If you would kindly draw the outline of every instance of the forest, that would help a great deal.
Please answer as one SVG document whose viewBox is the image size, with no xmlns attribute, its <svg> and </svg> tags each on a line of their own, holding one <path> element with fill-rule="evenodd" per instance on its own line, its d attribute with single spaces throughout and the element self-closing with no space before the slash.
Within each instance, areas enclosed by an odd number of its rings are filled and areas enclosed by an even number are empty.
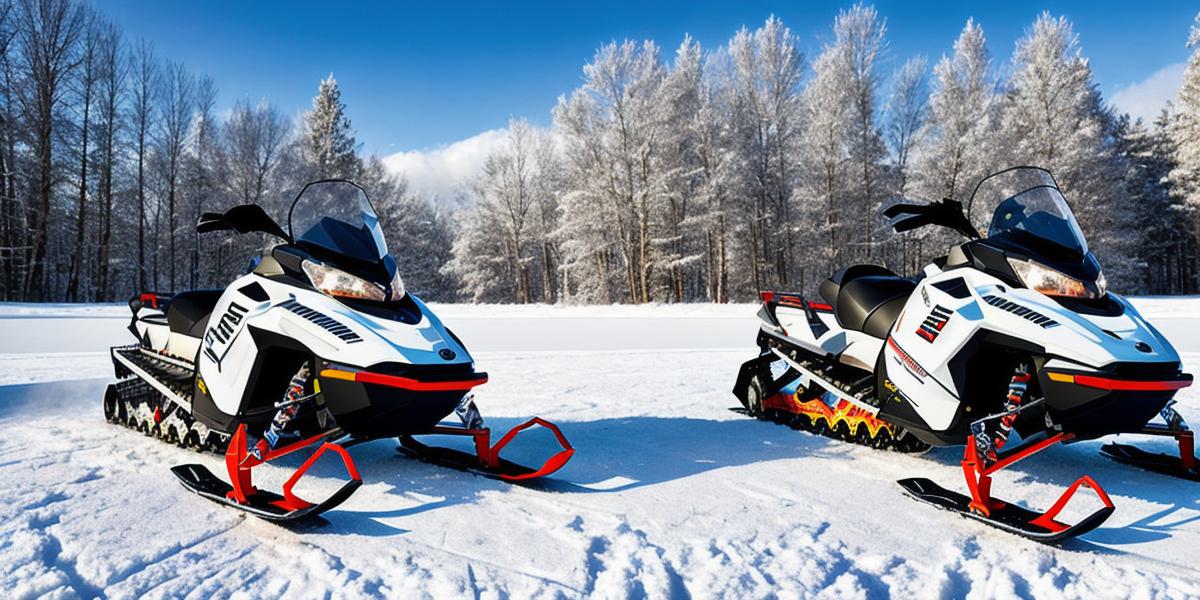
<svg viewBox="0 0 1200 600">
<path fill-rule="evenodd" d="M 967 199 L 977 180 L 1007 166 L 1030 164 L 1053 170 L 1114 290 L 1124 294 L 1183 294 L 1200 292 L 1200 14 L 1186 43 L 1192 52 L 1178 97 L 1152 124 L 1122 115 L 1103 98 L 1070 20 L 1045 13 L 1035 17 L 1009 57 L 993 57 L 982 24 L 969 20 L 937 61 L 891 55 L 886 20 L 869 4 L 841 10 L 815 57 L 803 54 L 804 42 L 778 18 L 736 31 L 722 47 L 706 48 L 687 36 L 671 51 L 647 39 L 601 44 L 575 89 L 557 99 L 549 128 L 514 117 L 457 210 L 415 192 L 357 144 L 350 111 L 332 75 L 318 84 L 311 109 L 294 119 L 268 101 L 244 99 L 217 114 L 217 83 L 127 37 L 94 6 L 74 0 L 4 0 L 0 13 L 0 301 L 122 301 L 137 292 L 222 286 L 268 246 L 266 238 L 195 233 L 199 214 L 254 202 L 282 221 L 292 197 L 306 181 L 330 177 L 353 178 L 370 193 L 407 288 L 430 300 L 505 303 L 747 302 L 764 288 L 810 292 L 840 265 L 869 261 L 912 276 L 956 241 L 945 231 L 894 233 L 880 211 L 901 200 Z"/>
</svg>

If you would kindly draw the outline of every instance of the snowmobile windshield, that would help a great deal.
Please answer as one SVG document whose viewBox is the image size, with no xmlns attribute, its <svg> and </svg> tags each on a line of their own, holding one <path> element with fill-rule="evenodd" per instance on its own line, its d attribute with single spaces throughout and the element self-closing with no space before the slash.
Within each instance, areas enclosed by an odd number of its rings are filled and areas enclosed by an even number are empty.
<svg viewBox="0 0 1200 600">
<path fill-rule="evenodd" d="M 378 217 L 364 190 L 352 182 L 341 180 L 327 180 L 310 183 L 302 190 L 293 203 L 289 215 L 289 231 L 294 242 L 315 246 L 362 261 L 376 263 L 383 259 L 388 252 Z"/>
<path fill-rule="evenodd" d="M 1071 210 L 1053 177 L 1047 170 L 1033 167 L 1019 167 L 999 172 L 986 178 L 977 186 L 969 204 L 968 215 L 973 225 L 990 240 L 1026 248 L 1042 248 L 1053 251 L 1046 243 L 1082 256 L 1088 253 L 1086 240 Z"/>
</svg>

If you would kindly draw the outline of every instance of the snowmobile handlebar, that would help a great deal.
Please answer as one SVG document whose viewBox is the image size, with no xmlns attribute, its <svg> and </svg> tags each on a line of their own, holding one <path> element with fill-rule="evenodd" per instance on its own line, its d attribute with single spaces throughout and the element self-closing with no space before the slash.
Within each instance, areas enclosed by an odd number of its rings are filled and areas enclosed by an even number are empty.
<svg viewBox="0 0 1200 600">
<path fill-rule="evenodd" d="M 947 198 L 940 201 L 926 204 L 902 203 L 892 205 L 882 212 L 887 219 L 896 219 L 892 224 L 895 231 L 900 233 L 931 225 L 946 227 L 955 231 L 969 239 L 978 239 L 982 237 L 978 231 L 970 222 L 964 213 L 962 204 L 955 200 Z"/>
<path fill-rule="evenodd" d="M 291 238 L 265 211 L 261 206 L 254 204 L 245 204 L 232 207 L 223 213 L 207 212 L 202 214 L 196 225 L 196 232 L 203 233 L 218 231 L 234 231 L 238 233 L 261 232 L 273 235 L 289 243 L 293 242 Z"/>
</svg>

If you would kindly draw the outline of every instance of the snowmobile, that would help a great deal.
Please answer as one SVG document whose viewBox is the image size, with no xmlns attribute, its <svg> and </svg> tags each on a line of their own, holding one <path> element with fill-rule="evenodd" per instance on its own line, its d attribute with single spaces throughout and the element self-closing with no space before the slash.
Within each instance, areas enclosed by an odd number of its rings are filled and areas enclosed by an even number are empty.
<svg viewBox="0 0 1200 600">
<path fill-rule="evenodd" d="M 1100 525 L 1115 509 L 1102 487 L 1089 476 L 1080 477 L 1048 510 L 1039 512 L 991 497 L 991 475 L 1052 445 L 1121 434 L 1146 434 L 1176 438 L 1180 456 L 1150 453 L 1125 444 L 1106 444 L 1101 451 L 1117 461 L 1200 481 L 1191 432 L 1173 407 L 1176 391 L 1193 383 L 1173 346 L 1124 298 L 1112 292 L 1058 184 L 1047 169 L 1016 167 L 987 176 L 976 185 L 966 207 L 951 198 L 927 204 L 899 203 L 883 211 L 898 233 L 929 226 L 947 227 L 966 239 L 910 279 L 881 266 L 864 263 L 846 267 L 820 284 L 820 301 L 795 293 L 761 291 L 759 356 L 742 365 L 733 391 L 747 413 L 836 438 L 903 452 L 921 452 L 935 446 L 965 445 L 962 466 L 970 496 L 948 490 L 927 479 L 909 478 L 898 483 L 916 499 L 1046 543 L 1081 535 Z M 1063 523 L 1059 515 L 1081 486 L 1093 490 L 1101 507 L 1075 523 Z"/>
<path fill-rule="evenodd" d="M 474 402 L 473 390 L 488 381 L 462 343 L 417 296 L 407 291 L 383 237 L 379 220 L 364 189 L 347 180 L 322 180 L 307 184 L 290 205 L 287 232 L 254 203 L 200 216 L 196 228 L 199 233 L 226 231 L 271 235 L 282 241 L 261 256 L 251 270 L 221 290 L 186 291 L 174 294 L 141 293 L 129 302 L 133 315 L 129 327 L 138 343 L 110 349 L 118 381 L 107 388 L 103 403 L 106 418 L 187 448 L 224 452 L 228 483 L 200 464 L 181 464 L 171 469 L 188 491 L 272 521 L 293 521 L 318 515 L 345 501 L 363 482 L 346 447 L 380 438 L 398 438 L 404 454 L 511 481 L 522 481 L 555 473 L 574 453 L 558 426 L 537 417 L 509 431 L 494 443 Z M 521 466 L 500 457 L 500 451 L 520 432 L 537 425 L 551 430 L 561 448 L 536 469 Z M 320 502 L 308 502 L 294 494 L 294 485 L 326 453 L 339 456 L 349 477 L 339 489 Z M 253 468 L 305 448 L 316 448 L 276 493 L 255 487 Z M 474 440 L 475 454 L 428 446 L 414 438 L 426 434 L 466 435 Z M 441 424 L 453 412 L 462 425 Z"/>
</svg>

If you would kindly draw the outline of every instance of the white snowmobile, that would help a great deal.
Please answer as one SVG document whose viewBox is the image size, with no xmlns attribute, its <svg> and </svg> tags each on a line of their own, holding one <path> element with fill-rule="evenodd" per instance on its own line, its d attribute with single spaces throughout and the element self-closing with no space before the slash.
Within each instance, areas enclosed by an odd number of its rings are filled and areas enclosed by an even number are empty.
<svg viewBox="0 0 1200 600">
<path fill-rule="evenodd" d="M 926 479 L 906 479 L 899 482 L 912 497 L 1041 541 L 1055 541 L 1079 535 L 1099 526 L 1113 511 L 1113 505 L 1098 483 L 1086 475 L 1074 483 L 1047 512 L 1037 512 L 991 498 L 990 475 L 1053 444 L 1130 433 L 1169 436 L 1179 440 L 1180 457 L 1148 453 L 1127 445 L 1107 444 L 1101 451 L 1119 461 L 1199 481 L 1192 434 L 1172 406 L 1176 391 L 1193 383 L 1172 346 L 1126 299 L 1107 291 L 1105 278 L 1056 182 L 1046 169 L 1019 166 L 987 177 L 976 186 L 964 215 L 961 203 L 948 199 L 927 205 L 899 204 L 884 211 L 898 233 L 932 225 L 951 228 L 968 239 L 928 266 L 918 280 L 901 277 L 884 267 L 866 264 L 846 267 L 820 285 L 821 303 L 791 293 L 763 292 L 758 341 L 762 355 L 742 365 L 734 391 L 748 413 L 840 439 L 907 452 L 965 443 L 964 469 L 970 496 L 947 490 Z M 1081 486 L 1091 488 L 1104 506 L 1072 525 L 1058 521 L 1060 512 Z"/>
<path fill-rule="evenodd" d="M 109 386 L 104 399 L 105 418 L 186 447 L 225 452 L 229 484 L 196 463 L 172 468 L 186 489 L 270 520 L 288 521 L 317 515 L 343 502 L 362 482 L 346 446 L 381 438 L 399 438 L 402 450 L 410 455 L 512 481 L 541 477 L 558 470 L 574 452 L 557 426 L 537 418 L 516 427 L 493 445 L 470 391 L 487 381 L 487 374 L 476 371 L 470 353 L 417 296 L 407 292 L 383 238 L 378 218 L 365 192 L 351 181 L 323 180 L 307 184 L 290 205 L 287 233 L 257 205 L 236 206 L 222 214 L 206 213 L 197 223 L 197 231 L 263 232 L 282 239 L 250 271 L 223 290 L 186 291 L 171 296 L 147 292 L 129 302 L 134 316 L 129 327 L 139 343 L 111 349 L 118 382 Z M 324 452 L 339 454 L 350 478 L 339 490 L 321 502 L 306 502 L 293 493 L 294 485 Z M 562 448 L 537 469 L 514 465 L 498 455 L 517 433 L 536 424 L 552 430 Z M 250 476 L 254 467 L 312 445 L 317 449 L 275 494 L 255 487 Z M 423 445 L 412 437 L 424 434 L 472 436 L 476 455 Z M 439 424 L 453 412 L 458 414 L 463 426 Z"/>
</svg>

